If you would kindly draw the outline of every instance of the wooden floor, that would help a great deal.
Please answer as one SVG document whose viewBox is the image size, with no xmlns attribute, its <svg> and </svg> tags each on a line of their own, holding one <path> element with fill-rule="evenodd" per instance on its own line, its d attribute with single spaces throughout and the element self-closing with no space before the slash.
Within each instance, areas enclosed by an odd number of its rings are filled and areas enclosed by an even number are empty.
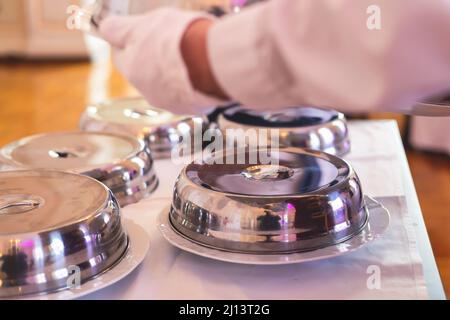
<svg viewBox="0 0 450 320">
<path fill-rule="evenodd" d="M 7 62 L 0 62 L 0 146 L 24 136 L 36 133 L 76 129 L 80 114 L 85 107 L 86 103 L 106 98 L 127 95 L 133 91 L 115 71 L 110 72 L 107 65 L 92 66 L 85 62 L 55 63 L 19 62 L 15 63 Z M 415 151 L 408 151 L 408 157 L 432 245 L 448 297 L 450 293 L 450 162 L 448 157 L 428 154 Z"/>
</svg>

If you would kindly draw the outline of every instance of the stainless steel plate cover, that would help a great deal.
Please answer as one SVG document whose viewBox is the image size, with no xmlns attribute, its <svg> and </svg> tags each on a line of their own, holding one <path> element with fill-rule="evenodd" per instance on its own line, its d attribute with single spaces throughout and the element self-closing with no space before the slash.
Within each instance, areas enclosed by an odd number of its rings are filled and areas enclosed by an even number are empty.
<svg viewBox="0 0 450 320">
<path fill-rule="evenodd" d="M 171 223 L 178 232 L 198 243 L 218 249 L 235 252 L 273 254 L 308 251 L 336 244 L 347 240 L 363 229 L 368 219 L 360 182 L 356 174 L 350 165 L 337 157 L 321 152 L 296 148 L 285 148 L 273 155 L 278 157 L 279 163 L 275 165 L 190 164 L 182 172 L 175 186 L 170 216 Z M 250 153 L 255 151 L 248 151 L 246 157 L 250 159 Z"/>
<path fill-rule="evenodd" d="M 53 133 L 31 136 L 9 144 L 0 150 L 0 169 L 5 170 L 32 169 L 49 169 L 69 171 L 90 176 L 100 181 L 110 188 L 122 206 L 137 202 L 148 195 L 156 189 L 158 182 L 154 169 L 154 165 L 151 153 L 144 143 L 133 137 L 114 134 L 81 132 L 75 132 Z"/>
<path fill-rule="evenodd" d="M 207 121 L 206 117 L 202 117 L 181 115 L 176 115 L 170 112 L 150 106 L 143 98 L 124 98 L 114 100 L 100 104 L 88 106 L 81 118 L 80 123 L 80 128 L 86 131 L 122 133 L 133 135 L 143 140 L 151 150 L 154 159 L 170 158 L 172 149 L 182 143 L 183 137 L 190 137 L 193 142 L 196 130 L 202 133 L 207 127 Z"/>
<path fill-rule="evenodd" d="M 346 120 L 344 115 L 336 111 L 309 107 L 294 107 L 286 108 L 274 111 L 259 111 L 247 109 L 238 105 L 225 110 L 218 118 L 218 127 L 224 132 L 228 129 L 242 129 L 246 130 L 251 128 L 264 129 L 275 129 L 279 130 L 280 145 L 287 147 L 299 147 L 317 150 L 340 156 L 350 152 L 350 144 Z M 270 139 L 266 142 L 270 144 Z"/>
<path fill-rule="evenodd" d="M 77 285 L 77 278 L 82 283 L 106 271 L 122 259 L 128 248 L 128 238 L 122 226 L 119 206 L 112 194 L 104 185 L 89 177 L 64 172 L 35 170 L 37 171 L 22 171 L 0 172 L 0 298 L 42 293 L 47 293 Z"/>
</svg>

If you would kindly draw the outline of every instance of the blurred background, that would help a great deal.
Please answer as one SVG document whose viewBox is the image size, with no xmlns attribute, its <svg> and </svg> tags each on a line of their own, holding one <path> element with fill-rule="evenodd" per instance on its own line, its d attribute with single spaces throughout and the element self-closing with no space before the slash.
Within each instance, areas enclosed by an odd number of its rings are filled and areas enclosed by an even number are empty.
<svg viewBox="0 0 450 320">
<path fill-rule="evenodd" d="M 102 41 L 68 28 L 66 23 L 69 16 L 67 9 L 70 5 L 80 5 L 80 1 L 60 0 L 0 0 L 0 147 L 21 137 L 37 133 L 77 129 L 79 117 L 87 103 L 97 102 L 114 97 L 127 96 L 137 94 L 118 73 L 113 67 L 110 62 L 108 45 Z M 447 295 L 450 294 L 450 146 L 450 118 L 434 118 L 414 117 L 382 113 L 348 115 L 349 118 L 366 119 L 395 119 L 399 125 L 431 242 Z"/>
</svg>

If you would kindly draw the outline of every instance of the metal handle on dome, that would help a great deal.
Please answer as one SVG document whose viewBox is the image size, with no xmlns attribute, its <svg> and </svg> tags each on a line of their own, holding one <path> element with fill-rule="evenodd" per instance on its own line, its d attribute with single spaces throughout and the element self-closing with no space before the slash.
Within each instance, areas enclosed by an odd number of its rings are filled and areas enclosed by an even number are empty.
<svg viewBox="0 0 450 320">
<path fill-rule="evenodd" d="M 9 196 L 6 198 L 0 198 L 0 215 L 5 214 L 15 214 L 24 213 L 35 209 L 41 205 L 41 201 L 34 199 L 23 199 L 24 195 L 19 195 L 15 196 Z"/>
</svg>

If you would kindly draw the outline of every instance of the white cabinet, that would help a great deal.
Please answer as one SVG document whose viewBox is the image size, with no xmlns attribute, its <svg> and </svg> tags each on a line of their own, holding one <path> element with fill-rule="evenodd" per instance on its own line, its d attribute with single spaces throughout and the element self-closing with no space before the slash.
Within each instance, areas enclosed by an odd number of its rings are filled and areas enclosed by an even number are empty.
<svg viewBox="0 0 450 320">
<path fill-rule="evenodd" d="M 78 1 L 72 0 L 0 0 L 0 55 L 18 55 L 30 57 L 83 57 L 87 55 L 82 33 L 77 31 L 69 30 L 66 26 L 66 21 L 68 17 L 66 10 L 69 5 L 78 3 Z"/>
</svg>

